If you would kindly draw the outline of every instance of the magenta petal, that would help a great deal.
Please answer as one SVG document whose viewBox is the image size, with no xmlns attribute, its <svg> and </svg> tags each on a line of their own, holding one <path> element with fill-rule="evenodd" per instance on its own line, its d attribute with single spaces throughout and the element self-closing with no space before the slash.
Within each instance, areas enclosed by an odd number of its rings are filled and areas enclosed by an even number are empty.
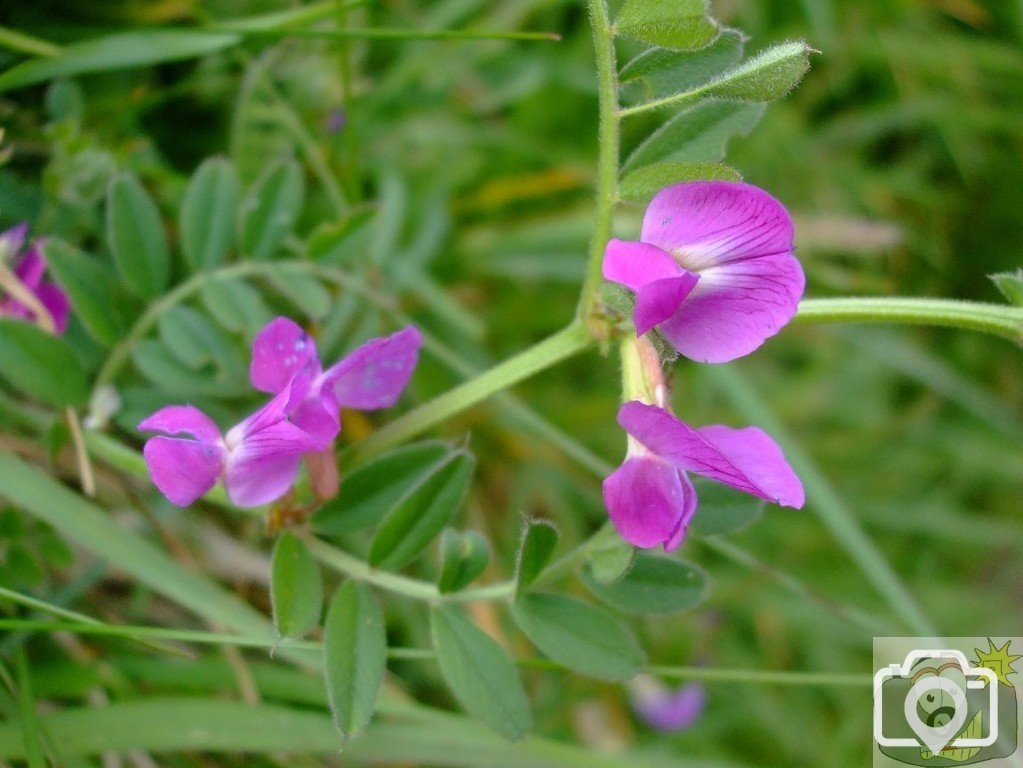
<svg viewBox="0 0 1023 768">
<path fill-rule="evenodd" d="M 691 293 L 699 280 L 698 276 L 684 271 L 680 276 L 653 281 L 638 288 L 636 292 L 636 302 L 634 314 L 634 320 L 637 335 L 643 335 L 652 328 L 667 320 L 677 313 L 686 297 Z"/>
<path fill-rule="evenodd" d="M 706 705 L 706 690 L 702 684 L 696 682 L 687 684 L 675 691 L 659 686 L 655 689 L 638 691 L 633 699 L 634 707 L 638 715 L 652 727 L 658 730 L 671 732 L 684 730 L 692 726 L 702 714 Z"/>
<path fill-rule="evenodd" d="M 231 454 L 227 463 L 225 482 L 229 497 L 234 504 L 241 507 L 252 507 L 270 503 L 284 495 L 292 485 L 297 474 L 301 461 L 301 454 L 263 453 L 260 449 L 252 452 L 240 450 Z"/>
<path fill-rule="evenodd" d="M 277 394 L 261 408 L 228 431 L 226 441 L 230 448 L 236 447 L 250 436 L 287 420 L 289 414 L 301 404 L 309 392 L 311 384 L 309 374 L 304 372 L 297 375 Z"/>
<path fill-rule="evenodd" d="M 63 334 L 67 329 L 71 308 L 70 301 L 66 293 L 55 283 L 43 282 L 36 290 L 36 294 L 40 301 L 53 319 L 57 335 Z"/>
<path fill-rule="evenodd" d="M 418 360 L 418 353 L 423 341 L 422 335 L 415 326 L 409 326 L 388 337 L 372 339 L 358 348 L 323 374 L 323 390 L 333 392 L 340 407 L 361 410 L 373 410 L 393 406 L 410 379 Z"/>
<path fill-rule="evenodd" d="M 215 485 L 222 471 L 225 451 L 221 446 L 213 443 L 158 436 L 149 439 L 144 446 L 143 454 L 154 484 L 171 502 L 179 506 L 188 506 L 207 492 Z"/>
<path fill-rule="evenodd" d="M 791 219 L 783 205 L 765 191 L 748 184 L 719 181 L 708 181 L 672 185 L 660 191 L 651 201 L 644 218 L 641 240 L 665 250 L 692 272 L 718 265 L 776 254 L 790 253 L 793 248 L 793 228 Z"/>
<path fill-rule="evenodd" d="M 672 317 L 661 324 L 659 329 L 668 341 L 683 355 L 698 362 L 718 363 L 730 361 L 754 351 L 768 338 L 776 334 L 795 314 L 804 289 L 805 279 L 800 263 L 791 255 L 780 254 L 743 261 L 739 261 L 700 271 L 700 281 Z"/>
<path fill-rule="evenodd" d="M 654 245 L 644 242 L 636 242 L 613 239 L 607 243 L 602 268 L 605 279 L 622 285 L 634 291 L 651 282 L 676 277 L 685 272 L 668 253 Z"/>
<path fill-rule="evenodd" d="M 721 425 L 713 425 L 697 429 L 698 433 L 711 443 L 760 488 L 764 490 L 769 498 L 784 506 L 800 508 L 804 505 L 805 495 L 802 483 L 786 460 L 781 449 L 773 439 L 761 429 L 754 427 L 736 429 Z"/>
<path fill-rule="evenodd" d="M 317 444 L 316 452 L 324 451 L 330 447 L 340 430 L 340 419 L 339 408 L 332 394 L 322 394 L 324 395 L 307 397 L 289 416 L 290 421 L 309 435 Z"/>
<path fill-rule="evenodd" d="M 612 522 L 618 532 L 625 540 L 638 547 L 649 548 L 674 543 L 676 547 L 681 540 L 679 530 L 684 531 L 696 509 L 696 494 L 691 484 L 678 469 L 654 456 L 630 457 L 602 483 L 604 500 Z"/>
<path fill-rule="evenodd" d="M 664 409 L 633 400 L 621 406 L 618 413 L 619 424 L 633 437 L 653 453 L 682 470 L 693 472 L 764 499 L 791 506 L 795 498 L 789 477 L 791 471 L 777 447 L 765 433 L 755 428 L 747 435 L 753 441 L 753 449 L 745 454 L 739 451 L 734 440 L 728 440 L 726 449 L 720 448 L 706 436 L 675 417 Z M 771 477 L 774 472 L 780 473 L 778 478 Z M 735 430 L 737 434 L 747 430 Z"/>
<path fill-rule="evenodd" d="M 41 282 L 46 269 L 46 263 L 37 245 L 33 245 L 24 255 L 13 272 L 26 287 L 35 292 Z"/>
<path fill-rule="evenodd" d="M 138 425 L 137 430 L 142 431 L 151 431 L 162 432 L 169 435 L 186 434 L 193 436 L 196 440 L 206 443 L 218 443 L 222 439 L 219 429 L 214 421 L 201 411 L 189 405 L 183 406 L 174 405 L 165 407 L 152 414 Z"/>
<path fill-rule="evenodd" d="M 318 368 L 318 358 L 315 342 L 301 327 L 288 318 L 278 317 L 267 324 L 256 337 L 253 344 L 253 355 L 250 367 L 250 376 L 252 384 L 255 388 L 265 392 L 278 393 L 289 383 L 296 373 L 315 361 Z"/>
</svg>

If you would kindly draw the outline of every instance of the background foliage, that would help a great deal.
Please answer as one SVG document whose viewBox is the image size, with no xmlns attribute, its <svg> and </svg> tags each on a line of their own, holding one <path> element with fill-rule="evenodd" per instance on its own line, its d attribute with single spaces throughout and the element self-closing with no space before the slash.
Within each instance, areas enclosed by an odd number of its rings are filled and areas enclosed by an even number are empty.
<svg viewBox="0 0 1023 768">
<path fill-rule="evenodd" d="M 360 26 L 555 31 L 564 38 L 555 42 L 352 41 L 355 103 L 345 104 L 337 41 L 255 39 L 201 58 L 32 86 L 0 95 L 8 160 L 0 172 L 0 225 L 31 220 L 34 233 L 52 235 L 51 264 L 83 281 L 69 342 L 84 373 L 116 378 L 123 402 L 112 429 L 128 439 L 139 418 L 163 403 L 193 399 L 226 424 L 249 409 L 245 343 L 273 312 L 287 312 L 317 327 L 325 360 L 393 327 L 393 306 L 412 316 L 436 339 L 405 402 L 418 402 L 560 328 L 572 314 L 592 226 L 597 124 L 591 33 L 581 4 L 543 0 L 370 3 L 347 11 Z M 693 423 L 777 422 L 821 473 L 815 502 L 803 513 L 771 508 L 758 523 L 728 536 L 692 536 L 680 554 L 713 575 L 707 602 L 691 612 L 629 619 L 648 657 L 660 664 L 833 673 L 869 673 L 871 635 L 905 631 L 906 621 L 882 602 L 827 519 L 858 520 L 942 634 L 1017 634 L 1021 597 L 1019 351 L 1004 341 L 955 331 L 801 326 L 791 328 L 752 358 L 723 369 L 679 368 L 676 401 Z M 1023 110 L 1023 5 L 992 0 L 720 1 L 714 15 L 748 34 L 747 52 L 801 37 L 821 51 L 801 88 L 768 109 L 756 129 L 729 142 L 728 163 L 793 209 L 809 295 L 900 294 L 998 300 L 987 275 L 1023 264 L 1023 169 L 1019 128 Z M 1 398 L 0 491 L 12 505 L 0 514 L 0 583 L 113 623 L 264 632 L 272 545 L 262 523 L 207 506 L 178 512 L 147 487 L 102 470 L 103 511 L 55 485 L 43 496 L 8 455 L 16 453 L 61 478 L 75 474 L 60 423 L 26 417 L 8 390 Z M 255 650 L 207 649 L 192 665 L 121 639 L 9 633 L 0 640 L 5 670 L 56 710 L 113 702 L 106 720 L 67 725 L 81 740 L 116 723 L 112 739 L 146 731 L 162 765 L 311 764 L 336 759 L 337 735 L 325 718 L 323 684 Z M 696 729 L 657 735 L 632 719 L 622 685 L 549 669 L 524 672 L 538 734 L 599 750 L 610 766 L 625 747 L 648 761 L 706 765 L 863 765 L 869 746 L 870 687 L 786 686 L 710 680 L 708 710 Z M 457 528 L 483 531 L 493 547 L 483 581 L 512 578 L 523 514 L 554 520 L 566 548 L 604 521 L 596 476 L 548 440 L 529 412 L 503 398 L 458 416 L 440 430 L 445 437 L 469 442 L 478 466 Z M 393 658 L 379 723 L 349 745 L 348 758 L 459 764 L 457 754 L 503 765 L 579 760 L 546 742 L 528 741 L 512 753 L 464 720 L 410 702 L 457 708 L 434 662 Z M 614 360 L 591 352 L 520 385 L 514 395 L 575 441 L 591 464 L 617 463 L 625 445 L 612 417 L 619 395 Z M 102 32 L 207 21 L 280 10 L 280 3 L 103 0 L 83 6 L 53 1 L 6 8 L 2 23 L 61 45 Z M 280 250 L 358 275 L 370 293 L 303 273 L 272 270 L 205 282 L 134 343 L 117 371 L 97 370 L 137 315 L 194 271 L 226 260 L 230 246 L 192 244 L 188 222 L 219 205 L 240 211 L 236 246 L 258 258 Z M 387 600 L 390 645 L 424 647 L 458 632 L 460 617 L 407 600 Z M 141 226 L 147 218 L 162 220 L 172 246 L 147 243 L 148 270 L 112 279 L 119 252 L 162 230 Z M 522 656 L 532 652 L 502 611 L 474 602 L 469 615 Z M 0 753 L 22 739 L 25 705 L 3 692 Z M 664 119 L 649 113 L 626 122 L 625 155 Z M 196 694 L 208 695 L 199 719 L 217 733 L 213 741 L 190 742 Z M 351 444 L 372 432 L 379 420 L 350 415 L 342 439 Z M 634 234 L 643 208 L 635 205 L 615 218 L 622 237 Z M 221 614 L 213 578 L 243 598 Z M 185 566 L 161 571 L 141 539 Z M 255 750 L 255 759 L 200 753 L 218 748 Z M 77 385 L 40 399 L 82 401 Z M 261 716 L 230 706 L 258 694 Z M 326 632 L 354 631 L 332 610 Z M 103 260 L 101 271 L 81 268 L 84 250 Z M 366 201 L 338 218 L 338 198 Z M 357 723 L 361 702 L 338 708 Z M 416 567 L 433 577 L 437 556 Z"/>
</svg>

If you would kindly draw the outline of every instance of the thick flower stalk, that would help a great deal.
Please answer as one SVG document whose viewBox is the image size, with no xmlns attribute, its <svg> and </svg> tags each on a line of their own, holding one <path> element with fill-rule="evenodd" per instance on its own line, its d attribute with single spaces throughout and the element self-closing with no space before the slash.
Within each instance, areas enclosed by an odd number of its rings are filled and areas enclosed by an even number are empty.
<svg viewBox="0 0 1023 768">
<path fill-rule="evenodd" d="M 159 490 L 174 504 L 188 506 L 222 480 L 233 503 L 244 508 L 276 501 L 292 487 L 304 456 L 308 460 L 318 496 L 337 488 L 333 443 L 341 428 L 340 408 L 371 410 L 392 406 L 407 385 L 417 362 L 423 336 L 412 325 L 388 337 L 371 340 L 331 367 L 324 371 L 312 338 L 288 318 L 277 318 L 264 327 L 254 342 L 250 376 L 254 388 L 275 395 L 265 406 L 222 435 L 213 420 L 192 406 L 171 406 L 156 412 L 139 425 L 140 430 L 164 433 L 148 440 L 143 452 L 152 478 Z"/>
<path fill-rule="evenodd" d="M 18 285 L 5 286 L 9 295 L 0 298 L 0 315 L 19 318 L 38 324 L 47 322 L 41 315 L 48 315 L 53 324 L 52 333 L 63 334 L 67 328 L 71 307 L 70 302 L 65 292 L 55 283 L 44 281 L 47 264 L 42 254 L 40 241 L 33 242 L 26 252 L 22 253 L 27 233 L 27 224 L 23 223 L 0 233 L 0 259 L 6 264 L 13 264 L 12 274 Z"/>
<path fill-rule="evenodd" d="M 605 252 L 603 276 L 635 292 L 634 322 L 638 336 L 655 328 L 680 354 L 698 362 L 722 363 L 752 353 L 793 318 L 805 284 L 802 268 L 793 255 L 793 228 L 790 216 L 780 202 L 756 186 L 734 182 L 712 181 L 672 185 L 660 191 L 652 200 L 645 214 L 639 243 L 610 239 Z"/>
</svg>

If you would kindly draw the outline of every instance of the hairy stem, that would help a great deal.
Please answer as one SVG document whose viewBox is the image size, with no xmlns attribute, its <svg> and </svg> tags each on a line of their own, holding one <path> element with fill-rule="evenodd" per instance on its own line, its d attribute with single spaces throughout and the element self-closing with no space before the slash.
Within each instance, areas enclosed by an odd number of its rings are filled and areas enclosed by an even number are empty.
<svg viewBox="0 0 1023 768">
<path fill-rule="evenodd" d="M 851 297 L 828 299 L 806 299 L 801 302 L 794 323 L 858 322 L 927 325 L 966 329 L 1001 336 L 1023 344 L 1023 308 L 1007 305 L 947 299 L 904 297 Z"/>
<path fill-rule="evenodd" d="M 599 110 L 599 142 L 598 173 L 593 237 L 591 241 L 588 261 L 578 309 L 578 319 L 588 325 L 593 316 L 602 279 L 601 268 L 604 251 L 611 234 L 613 211 L 616 198 L 619 159 L 620 123 L 618 100 L 617 68 L 613 35 L 606 0 L 588 0 L 593 31 L 598 82 Z"/>
</svg>

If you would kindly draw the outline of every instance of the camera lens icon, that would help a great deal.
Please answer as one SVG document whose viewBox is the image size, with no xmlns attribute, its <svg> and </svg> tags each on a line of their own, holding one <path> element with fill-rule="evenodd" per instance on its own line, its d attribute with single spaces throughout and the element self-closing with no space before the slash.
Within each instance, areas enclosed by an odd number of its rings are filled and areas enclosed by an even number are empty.
<svg viewBox="0 0 1023 768">
<path fill-rule="evenodd" d="M 892 664 L 877 671 L 874 680 L 874 736 L 880 747 L 911 747 L 918 757 L 929 760 L 939 755 L 963 761 L 971 755 L 955 750 L 972 750 L 973 755 L 980 748 L 992 745 L 998 738 L 998 679 L 994 672 L 984 667 L 972 667 L 962 652 L 955 650 L 917 650 L 908 654 L 902 664 Z"/>
</svg>

